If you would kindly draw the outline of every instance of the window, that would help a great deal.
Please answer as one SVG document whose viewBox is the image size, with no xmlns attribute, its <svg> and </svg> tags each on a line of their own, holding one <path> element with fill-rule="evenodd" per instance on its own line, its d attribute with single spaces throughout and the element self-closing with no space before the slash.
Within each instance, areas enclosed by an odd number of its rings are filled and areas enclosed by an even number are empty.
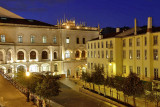
<svg viewBox="0 0 160 107">
<path fill-rule="evenodd" d="M 47 43 L 47 39 L 46 36 L 41 37 L 43 38 L 43 43 Z"/>
<path fill-rule="evenodd" d="M 53 43 L 56 44 L 57 42 L 57 41 L 56 37 L 53 37 Z"/>
<path fill-rule="evenodd" d="M 69 43 L 70 42 L 69 37 L 66 37 L 66 43 Z M 89 49 L 89 48 L 88 47 L 88 49 Z"/>
<path fill-rule="evenodd" d="M 147 67 L 145 67 L 145 77 L 147 77 Z"/>
<path fill-rule="evenodd" d="M 126 57 L 126 50 L 123 50 L 123 59 L 127 58 Z"/>
<path fill-rule="evenodd" d="M 91 63 L 91 69 L 93 69 L 93 63 Z"/>
<path fill-rule="evenodd" d="M 75 57 L 78 58 L 80 57 L 80 52 L 78 51 L 76 51 Z"/>
<path fill-rule="evenodd" d="M 108 41 L 106 41 L 106 48 L 108 48 Z"/>
<path fill-rule="evenodd" d="M 96 49 L 96 43 L 94 43 L 94 49 Z"/>
<path fill-rule="evenodd" d="M 144 52 L 145 56 L 144 54 L 144 59 L 147 60 L 147 50 L 145 50 Z"/>
<path fill-rule="evenodd" d="M 84 37 L 82 42 L 83 42 L 84 45 L 85 43 L 85 39 Z"/>
<path fill-rule="evenodd" d="M 48 55 L 47 51 L 42 51 L 42 59 L 48 59 Z"/>
<path fill-rule="evenodd" d="M 135 39 L 138 40 L 136 42 L 138 47 L 139 45 L 140 47 L 140 38 Z"/>
<path fill-rule="evenodd" d="M 110 43 L 110 48 L 113 48 L 113 45 L 111 40 Z"/>
<path fill-rule="evenodd" d="M 94 58 L 96 58 L 96 51 L 94 51 Z"/>
<path fill-rule="evenodd" d="M 90 56 L 90 52 L 88 50 L 88 59 Z"/>
<path fill-rule="evenodd" d="M 58 71 L 57 66 L 57 64 L 54 64 L 54 72 L 57 72 Z"/>
<path fill-rule="evenodd" d="M 137 50 L 137 59 L 140 59 L 140 50 Z"/>
<path fill-rule="evenodd" d="M 65 58 L 70 58 L 70 51 L 67 50 L 65 53 Z"/>
<path fill-rule="evenodd" d="M 92 42 L 91 44 L 91 50 L 92 48 Z"/>
<path fill-rule="evenodd" d="M 98 48 L 100 48 L 99 43 L 98 41 Z"/>
<path fill-rule="evenodd" d="M 157 45 L 158 43 L 158 36 L 153 36 L 153 45 Z"/>
<path fill-rule="evenodd" d="M 129 69 L 130 73 L 133 72 L 133 67 L 131 66 L 129 66 Z"/>
<path fill-rule="evenodd" d="M 123 73 L 126 73 L 126 66 L 123 66 Z"/>
<path fill-rule="evenodd" d="M 91 50 L 91 58 L 93 58 L 93 54 Z"/>
<path fill-rule="evenodd" d="M 140 67 L 137 67 L 137 74 L 139 77 L 140 73 Z"/>
<path fill-rule="evenodd" d="M 110 50 L 110 58 L 113 59 L 113 52 L 114 51 Z"/>
<path fill-rule="evenodd" d="M 84 60 L 85 56 L 85 51 L 83 49 L 82 54 L 83 55 L 81 55 Z"/>
<path fill-rule="evenodd" d="M 18 56 L 18 60 L 24 60 L 24 55 L 23 51 L 19 51 L 17 55 Z"/>
<path fill-rule="evenodd" d="M 108 51 L 106 49 L 106 58 L 108 58 Z"/>
<path fill-rule="evenodd" d="M 102 58 L 104 58 L 104 51 L 102 51 Z"/>
<path fill-rule="evenodd" d="M 90 69 L 90 63 L 88 63 L 88 69 Z"/>
<path fill-rule="evenodd" d="M 76 41 L 77 44 L 79 44 L 79 38 L 77 38 Z"/>
<path fill-rule="evenodd" d="M 123 47 L 127 46 L 126 45 L 126 40 L 124 38 L 123 43 Z"/>
<path fill-rule="evenodd" d="M 144 44 L 146 47 L 147 43 L 147 37 L 145 37 L 144 40 Z"/>
<path fill-rule="evenodd" d="M 7 54 L 7 60 L 10 61 L 11 61 L 11 54 L 10 50 Z M 0 54 L 0 56 L 1 56 L 1 55 Z M 2 56 L 3 58 L 3 55 Z"/>
<path fill-rule="evenodd" d="M 157 80 L 158 78 L 158 68 L 154 68 L 154 79 Z"/>
<path fill-rule="evenodd" d="M 30 54 L 30 59 L 36 59 L 36 52 L 35 51 L 31 51 Z"/>
<path fill-rule="evenodd" d="M 23 36 L 18 36 L 18 42 L 21 43 L 23 42 Z"/>
<path fill-rule="evenodd" d="M 1 42 L 5 42 L 5 35 L 1 35 Z"/>
<path fill-rule="evenodd" d="M 101 48 L 103 48 L 103 42 L 101 42 Z"/>
<path fill-rule="evenodd" d="M 89 46 L 89 42 L 88 45 L 88 50 L 90 47 Z"/>
<path fill-rule="evenodd" d="M 133 54 L 132 50 L 129 50 L 129 59 L 132 59 L 133 58 Z"/>
<path fill-rule="evenodd" d="M 129 47 L 132 47 L 132 39 L 129 39 Z"/>
<path fill-rule="evenodd" d="M 31 36 L 31 43 L 35 43 L 35 36 Z"/>
<path fill-rule="evenodd" d="M 155 49 L 153 51 L 154 60 L 158 60 L 158 51 L 159 50 Z"/>
<path fill-rule="evenodd" d="M 57 52 L 54 52 L 54 59 L 57 59 Z"/>
<path fill-rule="evenodd" d="M 80 52 L 78 51 L 76 51 L 75 57 L 78 58 L 80 57 Z"/>
<path fill-rule="evenodd" d="M 100 58 L 100 52 L 98 50 L 98 58 Z"/>
<path fill-rule="evenodd" d="M 0 61 L 3 61 L 3 54 L 1 50 L 0 53 Z"/>
</svg>

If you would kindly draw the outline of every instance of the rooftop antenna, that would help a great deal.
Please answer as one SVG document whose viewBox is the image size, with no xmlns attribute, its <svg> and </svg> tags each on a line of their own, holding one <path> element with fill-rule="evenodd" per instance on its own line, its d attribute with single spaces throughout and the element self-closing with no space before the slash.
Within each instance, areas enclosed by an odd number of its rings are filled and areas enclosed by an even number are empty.
<svg viewBox="0 0 160 107">
<path fill-rule="evenodd" d="M 64 13 L 64 24 L 66 22 L 65 15 Z"/>
</svg>

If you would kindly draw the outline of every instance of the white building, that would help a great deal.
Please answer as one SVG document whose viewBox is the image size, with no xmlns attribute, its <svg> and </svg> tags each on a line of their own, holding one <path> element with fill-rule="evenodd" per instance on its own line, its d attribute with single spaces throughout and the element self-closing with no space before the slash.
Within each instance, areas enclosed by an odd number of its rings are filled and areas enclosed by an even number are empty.
<svg viewBox="0 0 160 107">
<path fill-rule="evenodd" d="M 28 19 L 24 19 L 21 17 L 5 9 L 0 7 L 0 70 L 6 73 L 12 73 L 17 72 L 22 70 L 25 71 L 36 72 L 49 71 L 54 72 L 58 74 L 66 74 L 66 76 L 76 76 L 78 77 L 82 70 L 86 70 L 86 56 L 87 58 L 86 49 L 86 42 L 96 37 L 99 35 L 98 28 L 94 27 L 76 26 L 75 20 L 71 21 L 66 20 L 58 22 L 56 26 L 35 20 Z"/>
</svg>

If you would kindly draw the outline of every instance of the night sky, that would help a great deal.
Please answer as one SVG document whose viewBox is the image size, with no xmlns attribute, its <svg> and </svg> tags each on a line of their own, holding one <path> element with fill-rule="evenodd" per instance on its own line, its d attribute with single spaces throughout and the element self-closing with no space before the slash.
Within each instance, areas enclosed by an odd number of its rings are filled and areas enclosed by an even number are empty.
<svg viewBox="0 0 160 107">
<path fill-rule="evenodd" d="M 101 27 L 101 28 L 106 27 L 121 27 L 126 26 L 133 27 L 134 25 L 134 18 L 137 18 L 138 26 L 146 25 L 147 23 L 147 17 L 151 16 L 152 18 L 153 16 L 153 25 L 156 26 L 160 26 L 160 0 L 0 0 L 0 3 L 2 7 L 7 9 L 27 19 L 33 19 L 49 23 L 50 24 L 54 24 L 54 26 L 57 22 L 57 19 L 63 18 L 65 13 L 65 15 L 68 19 L 72 19 L 74 18 L 76 19 L 76 23 L 85 22 L 87 23 L 87 26 L 94 26 L 96 27 L 99 23 Z"/>
</svg>

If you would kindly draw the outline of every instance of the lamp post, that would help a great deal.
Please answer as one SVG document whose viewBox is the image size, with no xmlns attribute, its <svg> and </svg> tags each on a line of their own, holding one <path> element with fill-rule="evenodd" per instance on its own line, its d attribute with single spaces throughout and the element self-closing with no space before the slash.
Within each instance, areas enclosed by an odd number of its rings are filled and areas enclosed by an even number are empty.
<svg viewBox="0 0 160 107">
<path fill-rule="evenodd" d="M 29 80 L 30 72 L 28 71 L 26 72 L 27 80 L 27 102 L 29 102 Z"/>
</svg>

